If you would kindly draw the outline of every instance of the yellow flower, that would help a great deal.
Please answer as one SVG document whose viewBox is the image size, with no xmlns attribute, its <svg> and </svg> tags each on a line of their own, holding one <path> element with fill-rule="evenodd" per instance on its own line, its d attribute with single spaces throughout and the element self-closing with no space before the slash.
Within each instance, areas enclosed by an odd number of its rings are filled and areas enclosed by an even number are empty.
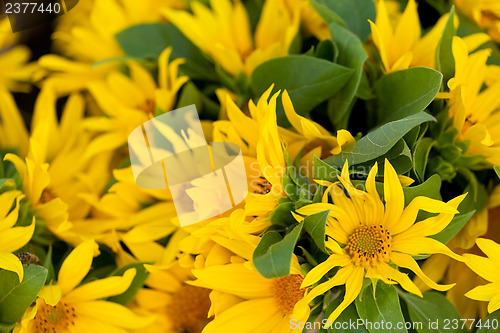
<svg viewBox="0 0 500 333">
<path fill-rule="evenodd" d="M 366 191 L 354 187 L 349 178 L 347 161 L 339 179 L 348 194 L 349 198 L 338 183 L 330 184 L 328 188 L 334 204 L 327 203 L 328 197 L 324 196 L 324 202 L 308 205 L 297 210 L 298 214 L 309 215 L 322 211 L 330 210 L 326 228 L 328 239 L 326 246 L 332 253 L 327 260 L 312 269 L 305 277 L 302 287 L 310 286 L 316 283 L 330 270 L 335 267 L 341 267 L 335 275 L 327 281 L 314 287 L 307 297 L 308 302 L 336 286 L 346 285 L 346 294 L 341 304 L 333 312 L 327 320 L 334 321 L 355 299 L 361 291 L 364 278 L 379 279 L 388 284 L 398 283 L 406 290 L 422 297 L 421 292 L 407 275 L 394 268 L 390 264 L 411 270 L 432 288 L 442 291 L 450 289 L 453 285 L 439 285 L 426 276 L 412 257 L 423 254 L 441 253 L 461 261 L 461 256 L 456 255 L 443 244 L 429 237 L 438 233 L 447 226 L 458 211 L 456 209 L 466 195 L 458 196 L 447 203 L 421 196 L 414 198 L 405 209 L 403 189 L 396 172 L 389 162 L 385 159 L 384 170 L 384 203 L 380 197 L 375 186 L 375 178 L 378 169 L 377 164 L 371 169 L 366 182 Z M 414 223 L 420 210 L 439 214 L 419 222 Z"/>
<path fill-rule="evenodd" d="M 33 220 L 30 226 L 22 227 L 14 227 L 18 219 L 19 214 L 20 202 L 24 195 L 19 191 L 8 191 L 0 194 L 0 269 L 2 269 L 14 272 L 18 275 L 20 281 L 22 281 L 24 273 L 23 266 L 20 260 L 12 253 L 27 244 L 31 238 L 33 234 L 35 226 L 35 221 Z M 15 201 L 15 207 L 11 211 L 10 209 Z"/>
<path fill-rule="evenodd" d="M 215 315 L 214 319 L 204 328 L 203 333 L 222 332 L 252 332 L 256 331 L 264 333 L 279 332 L 291 332 L 290 320 L 295 319 L 299 322 L 306 322 L 309 315 L 310 310 L 305 297 L 308 289 L 300 287 L 304 277 L 298 264 L 297 258 L 293 256 L 290 275 L 285 277 L 268 279 L 260 275 L 251 262 L 232 263 L 225 265 L 217 265 L 191 271 L 197 279 L 189 284 L 213 290 L 210 295 L 213 304 L 208 315 Z"/>
<path fill-rule="evenodd" d="M 22 179 L 24 191 L 31 207 L 37 211 L 36 216 L 43 220 L 51 231 L 62 238 L 71 225 L 68 221 L 86 217 L 90 210 L 90 205 L 86 204 L 79 196 L 83 193 L 99 193 L 105 186 L 110 176 L 108 172 L 111 154 L 102 154 L 91 160 L 84 159 L 85 152 L 90 141 L 89 137 L 83 131 L 81 124 L 84 113 L 84 100 L 78 93 L 70 96 L 64 108 L 62 119 L 58 121 L 56 109 L 56 97 L 50 86 L 46 86 L 40 93 L 36 103 L 31 126 L 31 135 L 28 155 L 25 159 L 13 154 L 7 154 L 4 159 L 13 163 Z"/>
<path fill-rule="evenodd" d="M 472 300 L 464 296 L 465 293 L 475 287 L 484 283 L 482 279 L 467 267 L 464 263 L 455 261 L 443 255 L 438 254 L 432 256 L 426 260 L 422 266 L 422 270 L 436 281 L 442 280 L 446 283 L 456 283 L 455 287 L 447 292 L 446 296 L 457 309 L 462 318 L 485 318 L 487 314 L 486 304 Z M 489 195 L 489 199 L 488 206 L 484 208 L 473 216 L 454 238 L 447 244 L 450 249 L 459 254 L 467 253 L 480 254 L 479 248 L 475 246 L 477 238 L 482 236 L 495 241 L 500 241 L 499 219 L 500 215 L 500 186 L 497 186 Z M 420 279 L 416 278 L 415 283 L 423 292 L 428 288 Z"/>
<path fill-rule="evenodd" d="M 0 147 L 3 149 L 15 149 L 21 157 L 25 157 L 27 153 L 29 142 L 29 135 L 21 115 L 18 110 L 14 100 L 12 96 L 5 88 L 0 86 Z"/>
<path fill-rule="evenodd" d="M 488 258 L 483 257 L 471 254 L 464 254 L 465 262 L 466 265 L 480 276 L 489 282 L 485 285 L 479 286 L 466 293 L 465 296 L 478 301 L 488 301 L 488 314 L 500 309 L 500 263 L 498 259 L 498 254 L 500 250 L 500 245 L 492 240 L 482 238 L 478 238 L 476 241 L 477 246 L 486 254 Z"/>
<path fill-rule="evenodd" d="M 270 59 L 287 55 L 291 44 L 299 28 L 299 18 L 298 7 L 293 13 L 286 7 L 282 0 L 269 0 L 265 2 L 255 32 L 254 38 L 252 38 L 248 14 L 240 0 L 210 0 L 211 9 L 198 2 L 191 2 L 193 14 L 183 11 L 169 9 L 164 11 L 165 16 L 182 31 L 185 36 L 207 54 L 227 72 L 234 75 L 243 72 L 249 76 L 255 67 Z"/>
<path fill-rule="evenodd" d="M 396 25 L 392 22 L 388 13 L 385 1 L 379 0 L 377 4 L 377 12 L 376 23 L 369 21 L 371 25 L 373 40 L 378 50 L 386 72 L 388 73 L 413 67 L 420 66 L 435 68 L 435 51 L 441 36 L 442 31 L 446 23 L 448 15 L 444 15 L 425 36 L 421 37 L 421 28 L 415 0 L 409 0 L 407 5 L 403 13 L 399 18 Z"/>
<path fill-rule="evenodd" d="M 318 40 L 322 40 L 326 39 L 331 38 L 330 32 L 327 24 L 314 8 L 312 4 L 309 0 L 283 0 L 292 12 L 295 8 L 299 8 L 301 23 L 306 33 L 314 35 Z"/>
<path fill-rule="evenodd" d="M 15 34 L 11 32 L 11 27 L 8 18 L 0 18 L 0 88 L 4 88 L 11 91 L 26 92 L 30 90 L 30 80 L 35 68 L 35 63 L 28 64 L 31 54 L 31 53 L 28 47 L 21 45 L 17 45 L 16 46 L 19 34 Z"/>
<path fill-rule="evenodd" d="M 498 1 L 494 0 L 455 0 L 454 2 L 458 9 L 463 12 L 481 28 L 486 30 L 492 39 L 500 43 L 500 8 L 498 5 Z"/>
<path fill-rule="evenodd" d="M 136 273 L 136 269 L 129 269 L 121 276 L 110 277 L 97 280 L 81 285 L 80 284 L 90 270 L 94 254 L 98 252 L 98 247 L 94 240 L 89 240 L 76 247 L 64 261 L 59 271 L 56 284 L 45 286 L 40 293 L 35 305 L 29 308 L 15 330 L 16 333 L 56 332 L 60 333 L 71 332 L 123 332 L 127 330 L 140 328 L 149 324 L 154 319 L 136 315 L 130 310 L 119 304 L 101 300 L 108 297 L 118 295 L 126 291 L 132 282 Z"/>
<path fill-rule="evenodd" d="M 53 36 L 56 51 L 64 55 L 64 57 L 54 54 L 42 56 L 38 62 L 40 69 L 35 79 L 39 80 L 48 76 L 47 82 L 53 84 L 58 94 L 66 94 L 73 91 L 85 89 L 88 83 L 101 78 L 111 71 L 116 69 L 117 63 L 113 62 L 93 67 L 93 63 L 110 58 L 123 57 L 124 53 L 114 37 L 117 33 L 136 24 L 158 22 L 162 21 L 160 8 L 182 8 L 186 5 L 184 0 L 144 0 L 140 2 L 132 0 L 101 0 L 97 1 L 89 1 L 84 4 L 79 4 L 69 12 L 61 17 L 61 23 L 57 25 Z"/>
<path fill-rule="evenodd" d="M 158 107 L 165 113 L 173 109 L 176 99 L 176 95 L 181 86 L 189 79 L 185 76 L 178 76 L 178 67 L 183 61 L 179 59 L 168 62 L 173 48 L 169 47 L 163 51 L 158 60 L 159 72 L 157 85 L 151 74 L 139 64 L 133 61 L 127 63 L 130 70 L 130 78 L 118 71 L 114 71 L 101 80 L 96 80 L 88 85 L 89 90 L 104 114 L 97 117 L 91 117 L 84 120 L 85 127 L 90 130 L 97 131 L 103 133 L 94 139 L 88 148 L 87 153 L 87 158 L 103 151 L 113 150 L 125 144 L 131 132 L 146 121 L 153 118 Z"/>
<path fill-rule="evenodd" d="M 453 55 L 455 59 L 455 76 L 447 82 L 450 89 L 449 100 L 449 114 L 453 119 L 453 124 L 459 131 L 459 139 L 464 140 L 469 140 L 470 144 L 467 154 L 473 155 L 477 154 L 484 155 L 487 161 L 495 165 L 500 165 L 500 132 L 498 128 L 500 114 L 496 112 L 500 106 L 500 81 L 484 89 L 483 88 L 488 70 L 486 62 L 491 52 L 489 49 L 482 50 L 469 54 L 467 44 L 458 37 L 454 37 L 452 45 Z"/>
</svg>

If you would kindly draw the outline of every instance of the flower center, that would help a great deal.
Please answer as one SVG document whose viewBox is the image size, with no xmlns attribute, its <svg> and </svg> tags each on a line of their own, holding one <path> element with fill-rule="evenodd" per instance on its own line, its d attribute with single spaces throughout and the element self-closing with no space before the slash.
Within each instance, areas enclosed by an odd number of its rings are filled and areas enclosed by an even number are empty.
<svg viewBox="0 0 500 333">
<path fill-rule="evenodd" d="M 54 306 L 52 306 L 45 304 L 41 307 L 39 307 L 36 315 L 34 319 L 35 324 L 36 332 L 58 333 L 67 331 L 70 325 L 74 325 L 74 321 L 76 317 L 75 310 L 73 306 L 67 304 L 60 302 Z"/>
<path fill-rule="evenodd" d="M 292 274 L 292 275 L 280 278 L 273 279 L 273 285 L 274 297 L 281 309 L 284 314 L 289 315 L 293 313 L 293 310 L 297 302 L 301 300 L 304 296 L 305 290 L 300 288 L 304 278 L 300 275 L 296 274 Z"/>
<path fill-rule="evenodd" d="M 208 322 L 212 319 L 206 318 L 210 307 L 209 289 L 202 288 L 189 285 L 184 285 L 174 294 L 172 296 L 171 302 L 167 308 L 167 315 L 172 323 L 173 327 L 173 332 L 180 333 L 200 333 Z"/>
<path fill-rule="evenodd" d="M 366 267 L 372 266 L 379 262 L 388 262 L 390 253 L 391 239 L 390 233 L 384 229 L 382 225 L 374 226 L 363 226 L 357 229 L 350 235 L 345 249 L 351 257 L 355 265 Z"/>
<path fill-rule="evenodd" d="M 53 191 L 48 188 L 45 188 L 42 192 L 40 199 L 40 201 L 43 205 L 44 204 L 56 198 L 57 197 L 53 192 Z"/>
</svg>

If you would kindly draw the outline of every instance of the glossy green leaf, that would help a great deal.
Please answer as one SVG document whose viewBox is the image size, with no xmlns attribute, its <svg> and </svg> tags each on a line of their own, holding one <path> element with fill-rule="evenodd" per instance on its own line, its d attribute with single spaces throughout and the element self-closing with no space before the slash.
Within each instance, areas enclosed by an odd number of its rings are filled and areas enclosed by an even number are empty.
<svg viewBox="0 0 500 333">
<path fill-rule="evenodd" d="M 368 57 L 359 38 L 347 29 L 336 23 L 330 23 L 329 26 L 331 35 L 339 54 L 336 60 L 337 63 L 353 70 L 353 74 L 346 85 L 330 100 L 328 108 L 329 117 L 334 124 L 339 128 L 347 128 L 348 117 L 355 101 L 355 98 L 361 83 L 363 72 L 363 65 Z"/>
<path fill-rule="evenodd" d="M 425 181 L 425 173 L 429 154 L 435 142 L 432 138 L 426 137 L 420 140 L 416 145 L 413 154 L 413 168 L 416 175 L 420 182 Z"/>
<path fill-rule="evenodd" d="M 494 170 L 497 176 L 500 178 L 500 167 L 496 166 L 494 166 Z"/>
<path fill-rule="evenodd" d="M 295 218 L 291 215 L 291 211 L 293 211 L 295 206 L 293 202 L 286 202 L 278 205 L 273 211 L 270 215 L 269 220 L 274 224 L 276 224 L 284 226 L 288 226 L 293 223 L 296 222 Z"/>
<path fill-rule="evenodd" d="M 132 26 L 116 34 L 116 38 L 119 44 L 127 56 L 138 58 L 154 59 L 158 58 L 162 51 L 171 45 L 172 49 L 171 58 L 182 58 L 187 61 L 180 66 L 181 71 L 187 75 L 192 79 L 197 79 L 216 80 L 217 77 L 214 70 L 214 66 L 209 62 L 198 48 L 189 40 L 172 24 L 158 23 L 149 23 Z"/>
<path fill-rule="evenodd" d="M 277 58 L 267 61 L 257 67 L 253 72 L 251 78 L 251 86 L 256 96 L 260 96 L 264 92 L 274 83 L 274 91 L 286 89 L 289 94 L 295 109 L 298 114 L 304 115 L 317 105 L 335 95 L 348 81 L 352 74 L 353 70 L 326 60 L 308 56 L 300 55 L 290 55 L 285 57 Z"/>
<path fill-rule="evenodd" d="M 500 331 L 500 310 L 498 310 L 488 315 L 484 320 L 476 321 L 474 327 L 477 327 L 478 329 L 476 333 L 496 333 Z"/>
<path fill-rule="evenodd" d="M 408 332 L 405 328 L 399 329 L 396 326 L 397 324 L 405 321 L 402 313 L 398 295 L 395 287 L 384 283 L 381 281 L 377 282 L 375 293 L 371 284 L 364 288 L 358 297 L 355 302 L 359 317 L 369 323 L 391 323 L 392 326 L 389 332 L 394 333 Z M 371 333 L 388 333 L 387 327 L 377 329 L 377 325 L 366 325 L 367 330 Z"/>
<path fill-rule="evenodd" d="M 450 11 L 446 24 L 436 50 L 436 67 L 443 75 L 443 85 L 446 85 L 449 79 L 454 76 L 455 70 L 455 62 L 452 51 L 452 44 L 453 36 L 455 36 L 455 29 L 454 22 L 455 10 L 453 5 Z"/>
<path fill-rule="evenodd" d="M 313 162 L 313 178 L 315 179 L 328 181 L 333 182 L 337 180 L 340 173 L 337 169 L 332 166 L 328 164 L 324 161 L 315 156 L 314 155 Z"/>
<path fill-rule="evenodd" d="M 120 267 L 110 274 L 110 276 L 122 276 L 128 269 L 135 268 L 136 270 L 136 274 L 131 284 L 127 290 L 123 294 L 113 296 L 108 298 L 108 302 L 109 301 L 125 305 L 130 302 L 139 290 L 139 289 L 143 287 L 146 280 L 150 273 L 145 269 L 144 264 L 146 263 L 137 262 L 139 263 L 133 263 Z"/>
<path fill-rule="evenodd" d="M 403 191 L 405 199 L 405 206 L 407 206 L 415 197 L 420 196 L 425 196 L 437 200 L 441 199 L 440 188 L 441 190 L 441 178 L 436 173 L 430 177 L 423 183 L 415 186 L 403 187 Z"/>
<path fill-rule="evenodd" d="M 265 233 L 255 250 L 253 256 L 253 262 L 260 274 L 267 278 L 275 278 L 289 275 L 293 251 L 300 236 L 303 228 L 303 223 L 301 223 L 296 225 L 290 233 L 283 237 L 277 232 L 273 231 Z"/>
<path fill-rule="evenodd" d="M 454 216 L 452 220 L 447 227 L 437 234 L 430 237 L 439 241 L 444 244 L 445 244 L 453 238 L 463 227 L 471 218 L 475 214 L 475 210 L 463 214 L 459 214 Z"/>
<path fill-rule="evenodd" d="M 377 128 L 343 150 L 341 154 L 330 157 L 324 161 L 337 168 L 341 168 L 347 159 L 350 165 L 354 165 L 373 160 L 386 153 L 409 131 L 416 126 L 428 121 L 435 121 L 435 118 L 424 112 L 419 112 L 402 119 L 389 122 Z"/>
<path fill-rule="evenodd" d="M 328 215 L 330 211 L 322 211 L 324 212 L 319 212 L 305 217 L 304 221 L 302 222 L 306 231 L 311 237 L 318 248 L 325 253 L 329 253 L 328 252 L 325 246 L 325 229 Z"/>
<path fill-rule="evenodd" d="M 15 323 L 21 320 L 22 317 L 28 308 L 36 298 L 38 294 L 44 285 L 47 275 L 47 269 L 42 266 L 30 265 L 25 265 L 23 282 L 21 284 L 17 274 L 13 272 L 4 270 L 0 270 L 0 323 L 7 326 Z"/>
<path fill-rule="evenodd" d="M 341 313 L 334 323 L 329 325 L 326 331 L 324 330 L 321 332 L 336 333 L 369 333 L 364 326 L 357 321 L 360 319 L 358 314 L 354 303 L 352 303 Z M 328 303 L 326 307 L 325 314 L 326 318 L 339 306 L 343 299 L 344 294 L 342 293 Z"/>
<path fill-rule="evenodd" d="M 332 22 L 339 23 L 343 23 L 348 29 L 359 37 L 363 42 L 371 34 L 371 30 L 368 20 L 375 21 L 376 13 L 375 4 L 373 0 L 314 0 L 313 2 L 318 3 L 315 7 L 328 24 Z M 332 12 L 327 12 L 328 9 Z"/>
<path fill-rule="evenodd" d="M 399 294 L 406 304 L 410 315 L 411 321 L 415 323 L 422 323 L 421 327 L 417 328 L 418 333 L 466 333 L 467 329 L 461 329 L 462 324 L 458 312 L 455 308 L 445 296 L 436 292 L 427 292 L 423 293 L 423 298 L 406 292 L 400 291 Z M 445 326 L 446 320 L 450 321 L 457 320 L 459 325 L 458 329 L 452 329 L 452 325 Z"/>
<path fill-rule="evenodd" d="M 381 124 L 400 119 L 416 114 L 422 111 L 432 102 L 439 91 L 441 85 L 442 75 L 440 72 L 426 67 L 416 67 L 404 70 L 398 71 L 385 75 L 375 83 L 375 94 L 377 99 L 379 120 Z"/>
</svg>

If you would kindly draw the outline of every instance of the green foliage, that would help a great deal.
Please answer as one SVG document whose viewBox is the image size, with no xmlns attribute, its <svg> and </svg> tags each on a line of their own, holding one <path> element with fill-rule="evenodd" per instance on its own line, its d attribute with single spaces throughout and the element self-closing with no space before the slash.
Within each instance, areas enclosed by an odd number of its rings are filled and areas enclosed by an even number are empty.
<svg viewBox="0 0 500 333">
<path fill-rule="evenodd" d="M 267 278 L 275 278 L 289 275 L 293 251 L 301 234 L 304 224 L 300 223 L 294 227 L 284 238 L 278 232 L 274 231 L 267 232 L 262 238 L 254 252 L 253 257 L 253 262 L 260 274 Z"/>
<path fill-rule="evenodd" d="M 391 323 L 393 326 L 389 331 L 394 333 L 407 332 L 407 329 L 396 329 L 396 323 L 404 322 L 403 316 L 399 302 L 399 298 L 395 287 L 384 283 L 379 280 L 374 291 L 374 287 L 371 283 L 363 289 L 355 301 L 357 312 L 360 318 L 370 323 Z M 381 328 L 377 329 L 374 325 L 366 325 L 367 330 L 371 333 L 383 333 L 388 332 L 387 328 Z"/>
<path fill-rule="evenodd" d="M 170 46 L 172 49 L 171 59 L 182 58 L 187 61 L 180 66 L 181 71 L 186 75 L 193 79 L 216 80 L 217 77 L 214 70 L 214 66 L 207 60 L 200 50 L 179 31 L 176 27 L 171 24 L 157 23 L 150 23 L 132 26 L 116 34 L 116 39 L 127 56 L 140 59 L 157 59 L 163 50 Z"/>
<path fill-rule="evenodd" d="M 436 292 L 427 292 L 423 293 L 423 299 L 415 295 L 400 291 L 399 294 L 407 306 L 409 313 L 412 322 L 418 323 L 422 323 L 421 327 L 416 330 L 420 333 L 443 333 L 447 332 L 460 333 L 467 333 L 466 329 L 462 328 L 462 322 L 460 321 L 460 317 L 456 309 L 444 295 Z M 453 329 L 452 325 L 445 326 L 447 321 L 452 321 L 457 320 L 459 324 L 459 328 Z"/>
<path fill-rule="evenodd" d="M 436 50 L 436 67 L 443 75 L 443 85 L 446 85 L 449 79 L 454 76 L 455 70 L 455 62 L 452 51 L 452 40 L 456 33 L 454 23 L 455 8 L 453 6 L 450 11 L 447 21 L 440 40 Z"/>
<path fill-rule="evenodd" d="M 385 75 L 375 83 L 375 94 L 377 99 L 379 123 L 383 124 L 392 121 L 402 119 L 408 116 L 416 114 L 425 109 L 434 99 L 440 88 L 442 79 L 442 74 L 432 69 L 423 67 L 416 67 L 398 71 Z"/>
<path fill-rule="evenodd" d="M 322 252 L 329 254 L 325 246 L 325 238 L 326 240 L 325 232 L 325 228 L 329 211 L 325 211 L 317 213 L 307 216 L 303 221 L 304 227 L 308 234 L 309 234 L 316 245 Z"/>
<path fill-rule="evenodd" d="M 254 69 L 251 78 L 251 86 L 256 96 L 260 96 L 265 91 L 274 83 L 273 91 L 286 89 L 290 96 L 296 112 L 301 115 L 305 115 L 320 103 L 334 96 L 348 81 L 352 74 L 353 70 L 344 66 L 322 59 L 304 55 L 290 55 L 286 57 L 272 59 L 263 63 Z M 278 114 L 279 120 L 283 121 L 284 114 Z"/>
<path fill-rule="evenodd" d="M 39 292 L 44 285 L 47 275 L 47 269 L 41 266 L 31 265 L 25 265 L 23 281 L 20 283 L 17 273 L 0 269 L 0 327 L 7 328 L 21 320 L 22 317 L 28 308 L 36 298 Z"/>
</svg>

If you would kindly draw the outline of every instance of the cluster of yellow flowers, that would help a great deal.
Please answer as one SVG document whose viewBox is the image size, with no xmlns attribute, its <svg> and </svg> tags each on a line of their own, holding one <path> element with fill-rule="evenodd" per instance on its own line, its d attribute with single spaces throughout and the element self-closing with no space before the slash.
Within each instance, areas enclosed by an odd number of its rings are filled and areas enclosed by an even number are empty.
<svg viewBox="0 0 500 333">
<path fill-rule="evenodd" d="M 160 332 L 164 333 L 291 332 L 356 319 L 373 319 L 371 307 L 387 298 L 392 305 L 378 310 L 381 318 L 418 321 L 413 313 L 439 316 L 408 302 L 411 297 L 437 297 L 444 314 L 457 313 L 457 318 L 474 319 L 472 327 L 500 308 L 500 182 L 493 169 L 500 166 L 500 82 L 499 78 L 500 0 L 459 0 L 430 27 L 422 28 L 416 1 L 240 0 L 81 0 L 74 8 L 54 21 L 52 52 L 30 63 L 30 52 L 9 29 L 8 18 L 0 19 L 0 295 L 0 332 Z M 225 213 L 192 225 L 181 227 L 171 191 L 137 187 L 127 147 L 130 132 L 158 115 L 191 104 L 197 104 L 206 141 L 231 142 L 240 146 L 247 173 L 248 193 L 244 201 Z M 19 110 L 16 102 L 33 86 L 40 90 L 32 110 Z M 202 200 L 209 208 L 219 203 L 208 192 Z M 476 30 L 460 31 L 467 24 Z M 398 298 L 408 303 L 401 308 Z"/>
</svg>

